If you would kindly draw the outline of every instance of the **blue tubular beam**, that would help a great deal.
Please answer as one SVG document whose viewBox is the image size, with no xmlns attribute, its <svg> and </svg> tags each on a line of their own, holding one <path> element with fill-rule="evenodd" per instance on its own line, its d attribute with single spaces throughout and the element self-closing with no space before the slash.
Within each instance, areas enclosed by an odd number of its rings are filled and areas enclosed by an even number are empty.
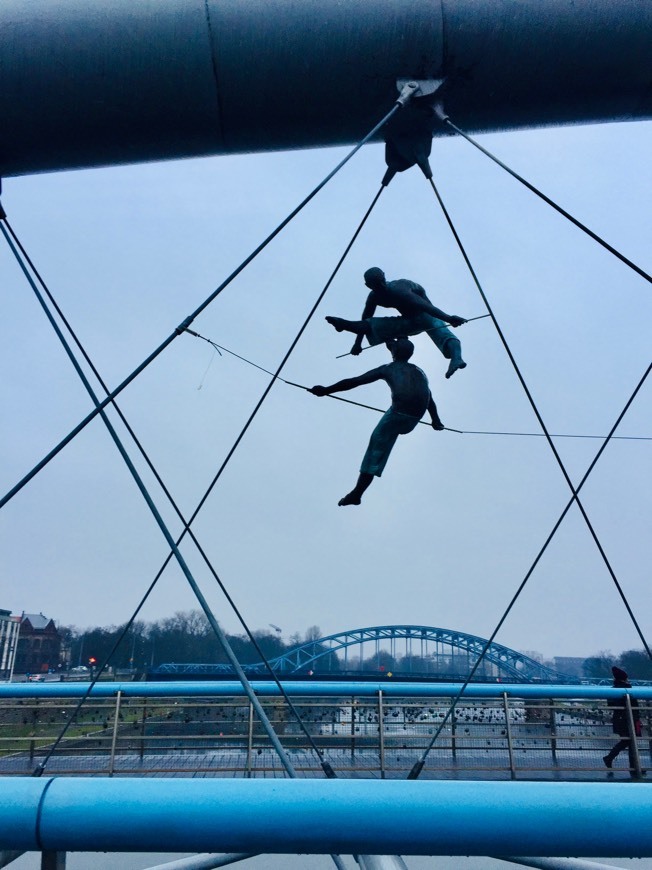
<svg viewBox="0 0 652 870">
<path fill-rule="evenodd" d="M 450 698 L 458 694 L 461 683 L 406 683 L 389 680 L 382 682 L 308 681 L 281 681 L 288 695 L 300 697 L 330 697 L 353 696 L 362 698 L 377 696 L 380 689 L 386 697 Z M 104 682 L 96 684 L 91 694 L 92 698 L 113 698 L 119 690 L 125 697 L 236 697 L 245 694 L 239 681 L 202 681 L 118 682 Z M 528 699 L 566 699 L 593 700 L 622 697 L 624 691 L 610 686 L 582 685 L 482 683 L 473 683 L 465 688 L 463 699 L 484 698 L 501 698 L 505 692 L 509 697 Z M 87 689 L 87 682 L 22 683 L 0 684 L 0 699 L 21 699 L 80 698 Z M 252 681 L 251 685 L 258 696 L 280 697 L 279 688 L 271 681 Z M 652 686 L 635 686 L 628 693 L 639 699 L 652 700 Z"/>
<path fill-rule="evenodd" d="M 164 780 L 42 779 L 20 778 L 0 781 L 0 849 L 82 851 L 254 852 L 258 853 L 476 855 L 652 857 L 652 789 L 632 784 L 483 782 L 292 780 Z"/>
<path fill-rule="evenodd" d="M 53 782 L 52 778 L 21 777 L 14 780 L 8 780 L 0 785 L 0 805 L 2 809 L 0 816 L 0 850 L 16 850 L 20 851 L 41 850 L 38 832 L 39 809 L 42 801 Z"/>
<path fill-rule="evenodd" d="M 333 145 L 357 141 L 396 98 L 396 78 L 447 78 L 446 109 L 466 131 L 651 117 L 652 4 L 643 0 L 392 0 L 273 0 L 21 0 L 2 0 L 0 7 L 0 116 L 7 131 L 0 144 L 0 174 L 5 175 L 208 154 Z"/>
</svg>

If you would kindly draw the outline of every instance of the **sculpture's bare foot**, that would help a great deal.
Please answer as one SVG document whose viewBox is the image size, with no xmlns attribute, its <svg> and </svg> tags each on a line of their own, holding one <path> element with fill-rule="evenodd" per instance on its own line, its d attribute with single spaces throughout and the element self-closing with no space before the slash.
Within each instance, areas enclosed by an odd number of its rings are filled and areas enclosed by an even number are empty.
<svg viewBox="0 0 652 870">
<path fill-rule="evenodd" d="M 458 369 L 463 369 L 468 365 L 461 359 L 457 359 L 455 360 L 451 360 L 447 372 L 445 376 L 446 379 L 450 378 Z"/>
<path fill-rule="evenodd" d="M 342 332 L 345 328 L 344 323 L 345 322 L 342 318 L 327 316 L 325 318 L 327 322 L 333 326 L 338 332 Z"/>
<path fill-rule="evenodd" d="M 357 494 L 354 490 L 343 497 L 338 503 L 339 506 L 358 505 L 361 503 L 361 496 Z"/>
</svg>

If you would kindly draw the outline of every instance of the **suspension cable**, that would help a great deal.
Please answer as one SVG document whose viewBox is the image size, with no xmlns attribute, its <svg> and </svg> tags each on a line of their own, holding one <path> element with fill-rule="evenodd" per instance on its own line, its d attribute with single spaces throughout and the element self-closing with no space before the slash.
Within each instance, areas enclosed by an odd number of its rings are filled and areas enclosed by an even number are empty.
<svg viewBox="0 0 652 870">
<path fill-rule="evenodd" d="M 323 753 L 317 746 L 293 703 L 278 678 L 239 609 L 236 605 L 197 538 L 186 522 L 180 509 L 147 453 L 115 400 L 112 404 L 147 464 L 196 547 L 230 605 L 248 637 L 277 686 L 280 692 L 316 754 L 327 776 L 332 779 L 335 775 L 331 765 L 324 760 Z M 98 381 L 108 395 L 109 390 L 45 282 L 10 225 L 6 220 L 7 227 L 22 256 L 28 265 Z M 76 714 L 102 673 L 108 665 L 155 585 L 151 585 L 137 609 L 123 629 L 105 661 L 100 666 L 95 677 L 74 714 Z M 52 748 L 53 752 L 67 730 L 67 725 Z"/>
<path fill-rule="evenodd" d="M 16 484 L 0 500 L 0 509 L 7 503 L 103 410 L 115 397 L 139 375 L 193 322 L 196 317 L 208 307 L 214 300 L 314 197 L 355 154 L 365 144 L 384 126 L 405 103 L 413 91 L 405 97 L 405 89 L 393 107 L 311 192 L 221 284 L 142 362 L 104 399 Z M 0 205 L 0 223 L 3 219 L 3 213 Z"/>
<path fill-rule="evenodd" d="M 317 299 L 304 322 L 269 383 L 250 415 L 247 421 L 194 510 L 187 521 L 187 528 L 190 527 L 203 507 L 210 494 L 215 486 L 274 384 L 279 378 L 280 374 L 299 340 L 309 323 L 338 271 L 369 216 L 384 189 L 382 185 L 377 193 L 323 289 Z M 172 558 L 169 553 L 156 575 L 153 582 L 156 583 L 165 570 Z M 181 543 L 186 532 L 184 528 L 176 543 Z"/>
<path fill-rule="evenodd" d="M 516 374 L 562 473 L 607 569 L 646 650 L 652 660 L 652 653 L 649 648 L 622 588 L 580 499 L 577 494 L 570 477 L 549 433 L 541 415 L 495 316 L 485 293 L 474 270 L 464 247 L 436 186 L 432 178 L 428 179 L 444 215 L 483 301 L 489 312 L 497 332 Z"/>
<path fill-rule="evenodd" d="M 168 528 L 104 409 L 99 408 L 99 400 L 66 339 L 49 309 L 39 289 L 2 222 L 0 222 L 0 229 L 52 327 L 102 419 L 108 431 L 170 548 L 173 555 L 196 597 L 208 621 L 220 642 L 260 720 L 289 776 L 295 779 L 296 773 L 292 764 L 239 663 L 223 631 L 220 627 Z M 40 763 L 33 774 L 39 776 L 44 772 L 45 766 L 51 757 L 52 748 L 44 761 Z"/>
<path fill-rule="evenodd" d="M 273 372 L 205 336 L 191 329 L 186 329 L 189 334 L 208 343 L 219 353 L 224 352 L 269 375 L 273 375 Z M 463 430 L 444 426 L 445 431 L 461 434 L 532 437 L 545 437 L 544 433 L 536 432 L 495 431 L 477 430 Z M 326 398 L 333 399 L 383 414 L 385 410 L 333 394 L 329 394 Z M 605 440 L 605 435 L 565 434 L 551 434 L 551 438 L 568 438 Z M 612 440 L 652 441 L 652 436 L 619 436 L 613 435 Z M 309 387 L 278 377 L 282 383 L 304 390 L 310 391 Z M 421 419 L 420 424 L 430 427 L 432 425 Z M 467 322 L 481 318 L 470 318 Z M 490 317 L 489 313 L 481 317 Z M 371 346 L 362 349 L 367 351 Z"/>
<path fill-rule="evenodd" d="M 500 436 L 539 437 L 545 437 L 545 433 L 529 432 L 519 432 L 472 430 L 448 430 L 464 434 Z M 600 435 L 574 434 L 565 433 L 561 434 L 549 433 L 551 438 L 560 438 L 593 439 L 602 440 L 608 436 Z M 610 440 L 647 441 L 652 441 L 652 436 L 618 436 L 614 435 Z"/>
<path fill-rule="evenodd" d="M 201 500 L 189 519 L 185 521 L 185 526 L 177 540 L 175 546 L 179 545 L 195 519 L 225 468 L 238 445 L 272 387 L 278 376 L 302 335 L 342 264 L 379 198 L 384 188 L 385 187 L 381 186 L 344 252 L 326 285 L 320 294 L 299 332 L 278 368 L 275 376 L 273 377 L 236 441 L 226 457 Z M 174 552 L 169 553 L 150 585 L 129 622 L 126 625 L 103 666 L 103 669 L 126 634 L 129 628 L 144 605 L 151 592 L 162 575 L 165 569 L 171 560 Z M 321 752 L 317 749 L 318 756 L 320 759 L 322 768 L 327 777 L 331 778 L 335 775 L 331 765 L 326 762 Z M 229 594 L 217 575 L 213 573 L 227 599 L 236 612 L 239 612 Z M 230 660 L 236 672 L 240 671 L 246 683 L 250 686 L 246 677 L 233 653 L 233 658 L 229 657 L 227 651 L 227 656 Z M 261 717 L 262 708 L 254 694 L 254 700 L 250 697 L 259 716 L 263 722 L 267 718 L 264 713 Z M 91 692 L 93 683 L 80 701 L 75 711 L 75 715 L 83 702 Z M 45 765 L 53 753 L 54 749 L 52 747 L 49 753 L 42 765 L 40 772 L 37 767 L 38 775 L 42 773 Z M 287 761 L 287 765 L 294 771 L 289 758 L 280 755 L 282 762 Z M 287 696 L 287 693 L 284 694 L 290 706 L 294 706 Z M 287 772 L 293 779 L 297 774 Z M 276 684 L 280 686 L 280 681 L 275 677 Z M 71 716 L 67 725 L 75 717 Z M 67 726 L 60 737 L 61 738 L 67 729 Z M 0 228 L 4 230 L 0 221 Z M 270 738 L 274 744 L 274 741 L 270 734 Z M 246 691 L 245 683 L 243 681 L 243 685 Z M 107 397 L 112 400 L 113 396 Z M 270 728 L 273 730 L 270 722 Z M 197 593 L 201 594 L 197 589 Z M 220 629 L 220 634 L 223 634 Z"/>
<path fill-rule="evenodd" d="M 425 750 L 408 775 L 407 779 L 415 779 L 419 777 L 429 754 L 447 722 L 454 712 L 458 703 L 484 658 L 524 588 L 575 500 L 574 495 L 568 502 L 513 596 L 490 636 L 487 640 L 479 656 L 452 702 L 443 719 Z M 614 438 L 614 433 L 652 370 L 652 362 L 639 381 L 631 395 L 578 485 L 577 492 L 581 490 L 599 460 L 607 445 Z M 649 656 L 650 651 L 644 639 L 642 639 Z"/>
<path fill-rule="evenodd" d="M 446 116 L 442 116 L 442 120 L 453 130 L 460 135 L 514 178 L 595 241 L 648 282 L 652 283 L 652 277 L 645 271 L 560 206 L 536 187 L 504 163 L 463 130 L 458 127 Z"/>
</svg>

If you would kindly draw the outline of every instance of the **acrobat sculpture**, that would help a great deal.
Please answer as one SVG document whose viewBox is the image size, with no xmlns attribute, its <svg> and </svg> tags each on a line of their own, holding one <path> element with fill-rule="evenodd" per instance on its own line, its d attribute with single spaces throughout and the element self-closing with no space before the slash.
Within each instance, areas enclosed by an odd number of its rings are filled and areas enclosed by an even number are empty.
<svg viewBox="0 0 652 870">
<path fill-rule="evenodd" d="M 364 273 L 365 284 L 370 290 L 360 321 L 352 321 L 329 316 L 325 319 L 338 331 L 347 331 L 357 334 L 351 353 L 356 356 L 361 352 L 363 336 L 367 338 L 370 345 L 377 345 L 399 337 L 426 332 L 444 356 L 450 363 L 445 377 L 449 379 L 456 370 L 465 368 L 466 364 L 462 358 L 460 342 L 446 326 L 446 322 L 456 328 L 467 321 L 459 316 L 446 314 L 431 303 L 422 286 L 405 278 L 387 282 L 383 270 L 373 266 Z M 397 309 L 401 314 L 397 317 L 373 317 L 377 306 Z"/>
<path fill-rule="evenodd" d="M 444 429 L 431 394 L 426 376 L 420 368 L 408 362 L 414 352 L 414 345 L 406 338 L 400 338 L 386 343 L 394 361 L 355 377 L 344 379 L 330 386 L 315 385 L 309 391 L 320 398 L 335 392 L 345 391 L 383 379 L 391 389 L 392 403 L 372 433 L 367 450 L 363 459 L 358 480 L 354 489 L 338 501 L 340 506 L 360 504 L 362 496 L 373 480 L 374 476 L 380 477 L 393 447 L 399 435 L 409 433 L 417 426 L 426 410 L 430 413 L 433 428 L 439 431 Z"/>
</svg>

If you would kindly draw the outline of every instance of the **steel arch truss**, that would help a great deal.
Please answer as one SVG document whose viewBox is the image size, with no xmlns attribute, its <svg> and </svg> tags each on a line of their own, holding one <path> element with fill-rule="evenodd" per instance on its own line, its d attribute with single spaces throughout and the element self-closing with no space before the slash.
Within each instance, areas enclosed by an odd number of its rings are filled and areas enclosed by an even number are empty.
<svg viewBox="0 0 652 870">
<path fill-rule="evenodd" d="M 365 645 L 372 644 L 377 653 L 394 645 L 398 641 L 404 641 L 411 657 L 412 643 L 417 642 L 427 650 L 429 645 L 446 648 L 464 655 L 469 669 L 481 655 L 487 644 L 487 640 L 478 636 L 443 628 L 419 625 L 386 625 L 354 629 L 308 641 L 290 650 L 282 656 L 272 659 L 270 663 L 276 673 L 288 675 L 308 672 L 332 656 L 344 651 L 346 661 L 349 648 L 359 646 L 363 649 Z M 494 671 L 495 676 L 519 682 L 575 682 L 574 678 L 560 673 L 521 653 L 492 641 L 484 654 L 483 661 Z M 232 673 L 232 668 L 228 665 L 188 664 L 163 664 L 155 672 L 162 674 L 223 674 Z M 267 671 L 263 662 L 244 666 L 244 670 L 250 675 L 263 674 Z"/>
<path fill-rule="evenodd" d="M 307 642 L 289 651 L 284 655 L 270 662 L 277 673 L 293 673 L 304 672 L 326 657 L 353 646 L 371 643 L 378 646 L 395 640 L 415 641 L 447 647 L 467 653 L 472 665 L 479 658 L 487 643 L 486 639 L 454 630 L 420 625 L 388 625 L 354 629 Z M 521 653 L 496 643 L 491 643 L 483 657 L 486 662 L 495 666 L 501 675 L 523 681 L 559 681 L 562 675 Z"/>
</svg>

